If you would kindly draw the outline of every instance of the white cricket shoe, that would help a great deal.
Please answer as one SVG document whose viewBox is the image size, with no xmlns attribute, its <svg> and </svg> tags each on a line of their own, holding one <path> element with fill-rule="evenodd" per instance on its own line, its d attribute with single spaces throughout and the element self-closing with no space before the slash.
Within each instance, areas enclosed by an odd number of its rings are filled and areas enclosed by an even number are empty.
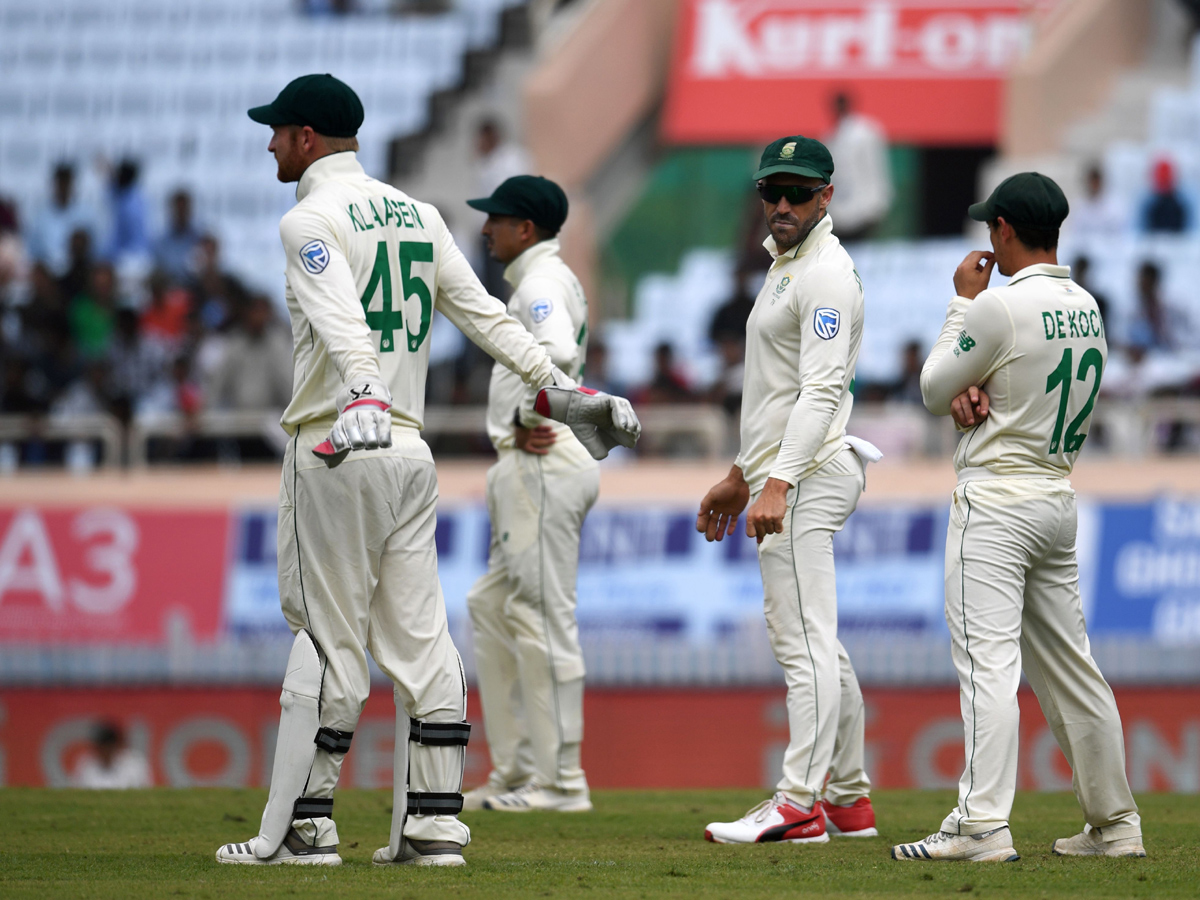
<svg viewBox="0 0 1200 900">
<path fill-rule="evenodd" d="M 490 781 L 463 794 L 463 811 L 470 811 L 481 810 L 485 808 L 484 803 L 487 799 L 504 794 L 516 789 L 497 785 Z"/>
<path fill-rule="evenodd" d="M 787 842 L 792 843 L 824 843 L 829 841 L 823 812 L 819 804 L 807 810 L 793 804 L 782 792 L 777 792 L 772 798 L 757 805 L 741 818 L 733 822 L 715 822 L 708 825 L 705 831 L 705 839 L 711 842 L 726 843 Z"/>
<path fill-rule="evenodd" d="M 483 809 L 513 812 L 544 811 L 567 812 L 590 812 L 593 808 L 588 789 L 569 791 L 543 787 L 532 782 L 519 788 L 487 798 L 483 802 Z"/>
<path fill-rule="evenodd" d="M 381 847 L 373 854 L 372 863 L 377 866 L 400 865 L 427 866 L 465 866 L 466 862 L 462 854 L 462 846 L 454 842 L 446 841 L 422 841 L 405 838 L 402 842 L 400 853 L 395 857 L 391 856 L 390 846 Z"/>
<path fill-rule="evenodd" d="M 937 861 L 942 860 L 963 860 L 981 862 L 1012 862 L 1020 858 L 1013 847 L 1010 829 L 1005 826 L 984 833 L 969 835 L 959 835 L 943 832 L 934 833 L 919 842 L 892 846 L 891 857 L 897 860 Z"/>
<path fill-rule="evenodd" d="M 338 854 L 336 845 L 325 847 L 315 847 L 307 844 L 295 829 L 290 829 L 283 843 L 273 855 L 264 859 L 254 855 L 254 845 L 260 838 L 256 836 L 243 843 L 231 843 L 222 846 L 216 853 L 216 861 L 225 864 L 261 865 L 340 865 L 343 861 Z"/>
<path fill-rule="evenodd" d="M 1055 840 L 1052 846 L 1053 854 L 1060 856 L 1147 857 L 1141 836 L 1104 841 L 1099 838 L 1095 830 L 1089 829 L 1069 838 Z"/>
</svg>

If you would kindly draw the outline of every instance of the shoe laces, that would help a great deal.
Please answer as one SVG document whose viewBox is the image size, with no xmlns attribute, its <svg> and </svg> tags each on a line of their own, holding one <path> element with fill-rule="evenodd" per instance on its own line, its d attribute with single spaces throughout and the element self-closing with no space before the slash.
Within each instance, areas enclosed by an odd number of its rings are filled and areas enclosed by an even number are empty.
<svg viewBox="0 0 1200 900">
<path fill-rule="evenodd" d="M 945 832 L 940 831 L 926 837 L 921 843 L 929 844 L 931 845 L 941 843 L 955 836 Z"/>
<path fill-rule="evenodd" d="M 767 819 L 776 807 L 791 805 L 782 793 L 776 793 L 772 798 L 763 801 L 747 812 L 743 818 L 746 820 L 752 820 L 756 823 L 761 823 Z"/>
</svg>

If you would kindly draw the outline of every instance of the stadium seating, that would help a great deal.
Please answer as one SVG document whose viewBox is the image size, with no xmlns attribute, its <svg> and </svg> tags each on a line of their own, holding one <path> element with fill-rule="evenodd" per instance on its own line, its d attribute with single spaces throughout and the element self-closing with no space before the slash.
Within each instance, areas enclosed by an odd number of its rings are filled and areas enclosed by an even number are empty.
<svg viewBox="0 0 1200 900">
<path fill-rule="evenodd" d="M 113 162 L 127 155 L 140 161 L 152 213 L 161 217 L 165 197 L 179 185 L 193 190 L 198 219 L 222 238 L 227 264 L 254 287 L 280 295 L 282 262 L 277 233 L 277 217 L 295 201 L 292 188 L 275 183 L 273 163 L 266 151 L 267 131 L 246 118 L 247 107 L 270 101 L 287 80 L 310 71 L 329 71 L 354 86 L 363 100 L 367 118 L 360 135 L 360 158 L 371 175 L 386 176 L 388 140 L 421 130 L 427 124 L 429 96 L 460 82 L 464 54 L 496 40 L 500 12 L 519 0 L 454 0 L 448 13 L 416 16 L 307 16 L 294 0 L 7 0 L 0 9 L 0 194 L 13 197 L 26 217 L 47 194 L 50 169 L 57 161 L 72 160 L 83 170 L 99 155 Z"/>
</svg>

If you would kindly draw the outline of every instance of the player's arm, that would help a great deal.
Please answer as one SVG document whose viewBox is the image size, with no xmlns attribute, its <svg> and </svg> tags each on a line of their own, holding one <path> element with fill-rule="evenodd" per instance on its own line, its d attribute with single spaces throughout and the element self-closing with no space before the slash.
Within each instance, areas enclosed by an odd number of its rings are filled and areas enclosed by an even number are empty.
<svg viewBox="0 0 1200 900">
<path fill-rule="evenodd" d="M 534 277 L 525 280 L 514 294 L 507 309 L 529 331 L 548 354 L 556 367 L 573 377 L 578 373 L 572 371 L 576 357 L 578 334 L 571 317 L 561 284 L 553 279 Z M 541 421 L 534 408 L 538 391 L 531 389 L 526 392 L 517 414 L 519 422 L 531 428 Z"/>
<path fill-rule="evenodd" d="M 391 446 L 391 394 L 383 380 L 352 272 L 333 230 L 319 213 L 296 208 L 282 218 L 279 230 L 285 251 L 288 284 L 316 335 L 321 339 L 343 383 L 335 401 L 338 417 L 327 439 L 312 450 L 331 467 L 338 465 L 351 450 Z"/>
<path fill-rule="evenodd" d="M 497 361 L 517 374 L 534 389 L 556 384 L 555 367 L 549 355 L 528 330 L 507 311 L 503 303 L 487 293 L 443 224 L 435 306 L 473 342 Z"/>
<path fill-rule="evenodd" d="M 333 231 L 321 216 L 296 208 L 282 218 L 280 232 L 286 256 L 286 277 L 301 309 L 326 348 L 344 384 L 370 379 L 381 381 L 381 372 L 352 272 Z M 310 261 L 307 267 L 301 252 L 309 247 Z M 323 248 L 324 258 L 320 248 L 312 245 L 317 241 Z"/>
<path fill-rule="evenodd" d="M 942 332 L 922 370 L 921 385 L 925 406 L 936 415 L 953 415 L 962 424 L 973 423 L 972 419 L 984 417 L 983 409 L 978 409 L 979 416 L 966 415 L 962 405 L 972 401 L 971 388 L 982 389 L 992 374 L 1007 357 L 1013 345 L 1015 328 L 1006 305 L 992 292 L 983 292 L 972 301 L 958 296 L 951 303 Z"/>
</svg>

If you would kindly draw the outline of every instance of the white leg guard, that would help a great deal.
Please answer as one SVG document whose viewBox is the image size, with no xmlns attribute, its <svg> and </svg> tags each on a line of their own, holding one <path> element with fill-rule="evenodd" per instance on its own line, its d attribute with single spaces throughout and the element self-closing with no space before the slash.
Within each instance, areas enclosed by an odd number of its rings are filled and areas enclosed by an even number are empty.
<svg viewBox="0 0 1200 900">
<path fill-rule="evenodd" d="M 282 708 L 272 772 L 270 793 L 260 826 L 259 839 L 253 843 L 255 855 L 262 859 L 274 856 L 297 819 L 310 820 L 328 818 L 332 810 L 332 798 L 304 798 L 318 749 L 340 756 L 349 748 L 351 734 L 320 728 L 319 701 L 324 663 L 316 644 L 305 630 L 296 635 L 289 658 L 280 701 Z"/>
<path fill-rule="evenodd" d="M 471 728 L 468 722 L 434 722 L 408 719 L 401 703 L 397 702 L 397 728 L 394 764 L 394 805 L 389 849 L 394 860 L 400 857 L 404 839 L 419 841 L 448 841 L 465 847 L 470 841 L 470 829 L 456 818 L 463 805 L 461 790 L 465 761 L 465 751 Z"/>
</svg>

